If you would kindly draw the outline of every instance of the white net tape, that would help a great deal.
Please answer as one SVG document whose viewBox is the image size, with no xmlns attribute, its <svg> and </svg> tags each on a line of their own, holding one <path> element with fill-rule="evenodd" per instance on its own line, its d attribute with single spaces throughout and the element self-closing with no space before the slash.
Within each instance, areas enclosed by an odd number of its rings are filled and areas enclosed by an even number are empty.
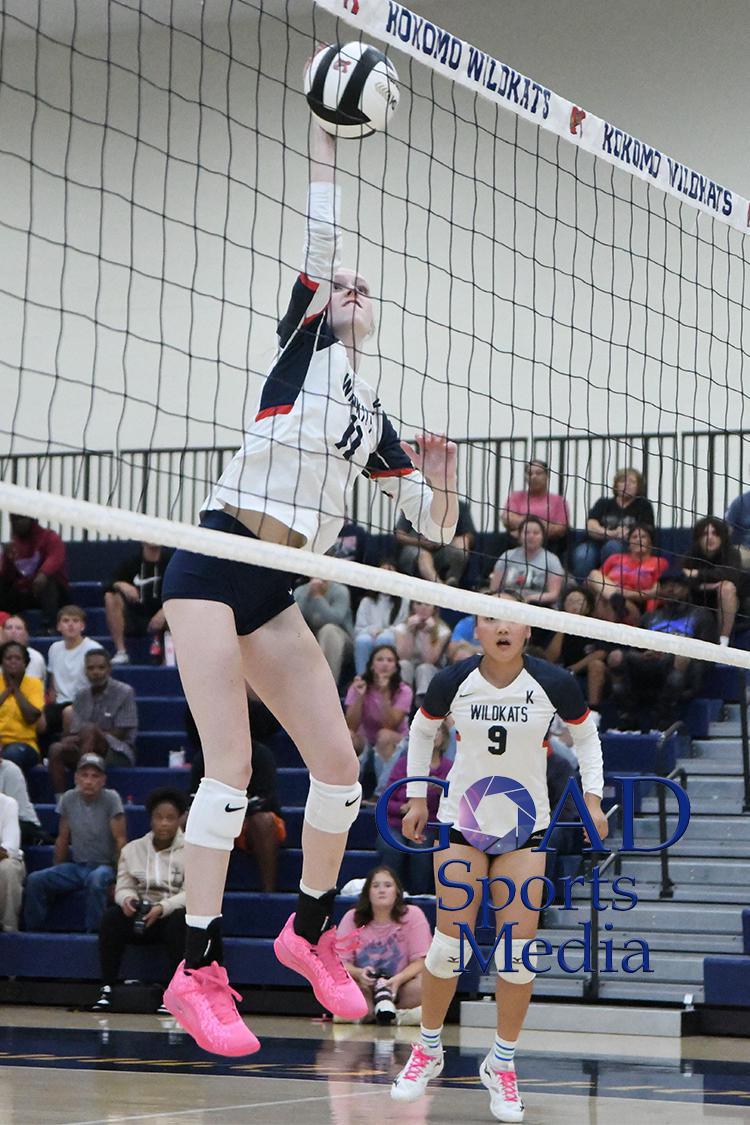
<svg viewBox="0 0 750 1125">
<path fill-rule="evenodd" d="M 553 631 L 561 631 L 629 647 L 643 648 L 743 668 L 750 668 L 750 653 L 697 640 L 584 617 L 446 586 L 387 570 L 288 547 L 41 492 L 4 482 L 0 484 L 0 510 L 27 515 L 46 521 L 64 523 L 78 529 L 96 531 L 110 536 L 148 541 L 241 562 L 260 565 L 425 602 L 456 611 L 505 619 Z"/>
</svg>

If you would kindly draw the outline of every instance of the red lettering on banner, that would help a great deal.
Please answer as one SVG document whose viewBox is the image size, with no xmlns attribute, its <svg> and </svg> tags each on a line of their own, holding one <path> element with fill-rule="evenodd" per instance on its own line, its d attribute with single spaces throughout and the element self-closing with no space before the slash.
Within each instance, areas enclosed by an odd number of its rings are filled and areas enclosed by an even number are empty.
<svg viewBox="0 0 750 1125">
<path fill-rule="evenodd" d="M 587 115 L 585 110 L 573 105 L 570 116 L 570 133 L 574 135 L 582 135 L 582 124 Z"/>
</svg>

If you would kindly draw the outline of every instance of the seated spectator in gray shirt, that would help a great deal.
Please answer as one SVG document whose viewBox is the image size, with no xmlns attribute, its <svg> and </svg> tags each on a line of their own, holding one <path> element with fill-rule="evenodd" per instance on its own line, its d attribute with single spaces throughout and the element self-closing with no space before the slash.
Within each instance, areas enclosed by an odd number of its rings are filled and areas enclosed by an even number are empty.
<svg viewBox="0 0 750 1125">
<path fill-rule="evenodd" d="M 541 521 L 530 515 L 518 526 L 522 545 L 507 551 L 497 560 L 490 578 L 490 592 L 516 592 L 527 603 L 541 605 L 557 605 L 562 591 L 565 571 L 558 557 L 545 548 L 545 533 Z"/>
<path fill-rule="evenodd" d="M 75 775 L 75 788 L 63 794 L 60 805 L 60 824 L 58 837 L 55 845 L 53 867 L 31 873 L 27 878 L 24 912 L 25 928 L 30 931 L 43 931 L 47 924 L 49 906 L 54 899 L 84 889 L 86 901 L 84 925 L 85 932 L 97 932 L 107 902 L 107 889 L 114 880 L 120 852 L 126 841 L 126 826 L 122 803 L 118 792 L 106 788 L 106 767 L 102 758 L 93 753 L 81 756 Z"/>
<path fill-rule="evenodd" d="M 294 589 L 294 596 L 305 620 L 315 636 L 331 669 L 335 682 L 339 683 L 344 660 L 352 650 L 353 623 L 349 590 L 345 585 L 314 578 Z"/>
<path fill-rule="evenodd" d="M 22 845 L 38 844 L 46 841 L 46 835 L 43 831 L 35 809 L 30 799 L 25 776 L 22 770 L 16 763 L 6 760 L 2 756 L 2 749 L 0 746 L 0 793 L 12 798 L 17 802 Z"/>
<path fill-rule="evenodd" d="M 101 756 L 109 767 L 128 767 L 134 764 L 138 718 L 134 691 L 131 686 L 111 678 L 110 658 L 103 649 L 95 649 L 85 654 L 85 670 L 89 685 L 75 696 L 69 734 L 51 746 L 48 755 L 49 774 L 55 794 L 59 795 L 67 789 L 66 767 L 75 767 L 81 755 L 92 754 Z"/>
</svg>

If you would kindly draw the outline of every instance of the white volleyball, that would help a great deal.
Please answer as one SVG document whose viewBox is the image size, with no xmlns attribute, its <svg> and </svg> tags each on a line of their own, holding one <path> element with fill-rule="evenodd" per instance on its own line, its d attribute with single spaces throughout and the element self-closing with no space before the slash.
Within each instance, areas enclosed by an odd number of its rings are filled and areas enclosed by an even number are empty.
<svg viewBox="0 0 750 1125">
<path fill-rule="evenodd" d="M 305 93 L 312 112 L 319 123 L 325 130 L 341 138 L 363 138 L 386 128 L 397 107 L 399 100 L 398 76 L 395 68 L 380 49 L 358 42 L 343 45 L 337 44 L 323 47 L 314 56 L 305 74 Z"/>
</svg>

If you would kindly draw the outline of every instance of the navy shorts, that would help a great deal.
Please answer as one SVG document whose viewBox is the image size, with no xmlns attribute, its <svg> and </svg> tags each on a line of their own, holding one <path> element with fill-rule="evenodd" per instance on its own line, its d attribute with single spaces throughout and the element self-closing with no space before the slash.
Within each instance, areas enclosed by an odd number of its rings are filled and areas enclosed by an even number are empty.
<svg viewBox="0 0 750 1125">
<path fill-rule="evenodd" d="M 537 847 L 544 837 L 546 830 L 537 830 L 529 837 L 527 841 L 516 850 L 532 849 Z M 449 839 L 451 843 L 477 848 L 457 829 L 451 828 L 449 831 Z M 496 854 L 509 854 L 507 853 L 490 853 L 494 856 Z"/>
<path fill-rule="evenodd" d="M 238 635 L 248 635 L 294 604 L 291 574 L 280 570 L 213 557 L 180 549 L 175 552 L 168 565 L 163 579 L 162 598 L 164 603 L 171 599 L 207 600 L 220 602 L 229 606 L 233 611 Z M 200 526 L 253 538 L 258 538 L 238 520 L 219 509 L 203 512 Z"/>
</svg>

